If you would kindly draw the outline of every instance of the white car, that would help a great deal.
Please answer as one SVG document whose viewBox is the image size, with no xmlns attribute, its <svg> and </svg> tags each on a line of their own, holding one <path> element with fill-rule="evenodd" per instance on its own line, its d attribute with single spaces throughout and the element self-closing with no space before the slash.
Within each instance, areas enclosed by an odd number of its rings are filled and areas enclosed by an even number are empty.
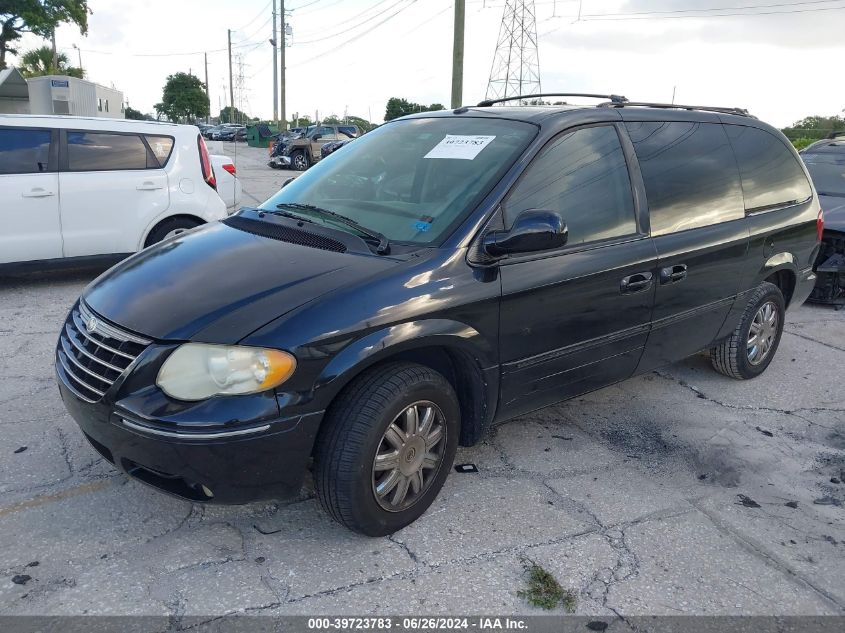
<svg viewBox="0 0 845 633">
<path fill-rule="evenodd" d="M 0 265 L 12 263 L 79 260 L 129 254 L 184 230 L 227 217 L 226 204 L 217 193 L 215 173 L 204 141 L 195 126 L 152 122 L 59 116 L 0 115 Z"/>
<path fill-rule="evenodd" d="M 211 154 L 210 158 L 217 181 L 217 192 L 223 200 L 226 205 L 228 214 L 231 214 L 238 210 L 242 194 L 242 186 L 240 180 L 237 176 L 236 166 L 228 156 Z"/>
</svg>

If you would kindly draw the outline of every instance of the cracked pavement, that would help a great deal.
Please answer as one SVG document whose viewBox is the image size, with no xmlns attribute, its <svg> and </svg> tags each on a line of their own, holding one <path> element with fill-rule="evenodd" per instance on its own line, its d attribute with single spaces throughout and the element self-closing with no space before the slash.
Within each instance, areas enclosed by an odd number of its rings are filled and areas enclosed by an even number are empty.
<svg viewBox="0 0 845 633">
<path fill-rule="evenodd" d="M 115 614 L 213 617 L 237 612 L 275 614 L 540 614 L 516 594 L 526 583 L 526 561 L 536 562 L 577 595 L 576 613 L 612 617 L 660 614 L 777 615 L 845 614 L 845 391 L 841 386 L 845 354 L 845 313 L 814 306 L 792 308 L 775 361 L 761 378 L 741 383 L 713 372 L 704 354 L 495 427 L 477 447 L 460 449 L 455 463 L 475 463 L 479 473 L 452 473 L 438 499 L 419 521 L 388 538 L 372 539 L 350 533 L 323 515 L 309 485 L 296 500 L 240 506 L 201 506 L 169 497 L 121 475 L 90 448 L 62 405 L 52 376 L 53 347 L 68 308 L 95 271 L 0 278 L 0 426 L 5 440 L 0 455 L 0 614 Z M 262 181 L 243 183 L 257 197 L 274 183 L 261 171 Z M 252 150 L 256 173 L 266 151 Z M 249 152 L 239 147 L 239 159 L 249 166 Z"/>
</svg>

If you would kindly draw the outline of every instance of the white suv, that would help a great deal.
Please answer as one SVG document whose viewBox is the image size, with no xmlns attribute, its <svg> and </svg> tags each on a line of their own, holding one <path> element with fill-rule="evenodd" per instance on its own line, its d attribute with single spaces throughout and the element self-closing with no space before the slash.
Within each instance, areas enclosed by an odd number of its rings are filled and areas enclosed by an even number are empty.
<svg viewBox="0 0 845 633">
<path fill-rule="evenodd" d="M 60 116 L 0 115 L 0 264 L 77 258 L 82 259 L 129 254 L 184 230 L 226 217 L 226 205 L 216 191 L 215 173 L 204 142 L 195 126 L 151 122 Z"/>
</svg>

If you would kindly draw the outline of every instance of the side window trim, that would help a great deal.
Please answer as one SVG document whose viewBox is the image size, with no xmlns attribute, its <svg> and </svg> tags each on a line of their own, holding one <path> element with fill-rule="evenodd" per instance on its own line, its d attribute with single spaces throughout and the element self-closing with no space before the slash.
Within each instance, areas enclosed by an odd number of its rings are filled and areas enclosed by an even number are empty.
<svg viewBox="0 0 845 633">
<path fill-rule="evenodd" d="M 616 131 L 625 159 L 635 216 L 636 232 L 627 234 L 578 244 L 566 245 L 558 249 L 522 255 L 509 255 L 498 262 L 504 265 L 586 251 L 648 238 L 649 232 L 647 206 L 644 187 L 638 164 L 631 160 L 636 161 L 633 145 L 629 139 L 622 123 L 614 121 L 605 121 L 578 125 L 560 131 L 547 140 L 531 158 L 503 198 L 494 214 L 504 218 L 504 207 L 511 194 L 540 155 L 553 143 L 562 136 L 586 129 L 600 127 L 612 127 Z M 636 163 L 636 171 L 632 173 L 632 167 Z"/>
<path fill-rule="evenodd" d="M 76 169 L 74 170 L 70 169 L 68 155 L 69 155 L 67 133 L 99 134 L 127 136 L 132 136 L 139 138 L 146 151 L 147 157 L 147 165 L 151 159 L 158 165 L 158 161 L 146 140 L 143 132 L 135 132 L 117 131 L 98 129 L 88 129 L 62 128 L 61 133 L 59 171 L 69 173 L 119 172 L 124 171 L 146 171 L 152 169 L 159 169 L 163 167 L 148 167 L 133 169 L 118 168 L 108 169 L 90 169 L 84 170 Z"/>
</svg>

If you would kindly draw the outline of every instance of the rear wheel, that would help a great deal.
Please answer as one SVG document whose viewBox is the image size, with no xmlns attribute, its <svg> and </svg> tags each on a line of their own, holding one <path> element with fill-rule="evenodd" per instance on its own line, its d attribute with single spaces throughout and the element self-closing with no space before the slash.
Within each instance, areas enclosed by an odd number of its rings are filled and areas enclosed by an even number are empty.
<svg viewBox="0 0 845 633">
<path fill-rule="evenodd" d="M 326 511 L 336 520 L 357 532 L 371 536 L 383 536 L 401 529 L 421 516 L 437 496 L 453 463 L 459 436 L 460 414 L 458 400 L 452 387 L 441 374 L 427 367 L 410 363 L 390 363 L 368 371 L 351 383 L 329 410 L 315 450 L 315 481 L 318 498 Z"/>
<path fill-rule="evenodd" d="M 150 233 L 145 243 L 146 247 L 182 233 L 199 226 L 202 222 L 188 218 L 171 218 L 160 222 Z"/>
<path fill-rule="evenodd" d="M 750 379 L 762 374 L 771 362 L 777 350 L 781 338 L 784 324 L 785 303 L 781 290 L 773 284 L 764 281 L 751 295 L 740 323 L 730 337 L 710 350 L 711 363 L 718 372 L 737 379 Z"/>
<path fill-rule="evenodd" d="M 309 166 L 309 162 L 308 158 L 303 150 L 296 150 L 291 156 L 291 164 L 294 169 L 298 171 L 305 171 Z"/>
</svg>

